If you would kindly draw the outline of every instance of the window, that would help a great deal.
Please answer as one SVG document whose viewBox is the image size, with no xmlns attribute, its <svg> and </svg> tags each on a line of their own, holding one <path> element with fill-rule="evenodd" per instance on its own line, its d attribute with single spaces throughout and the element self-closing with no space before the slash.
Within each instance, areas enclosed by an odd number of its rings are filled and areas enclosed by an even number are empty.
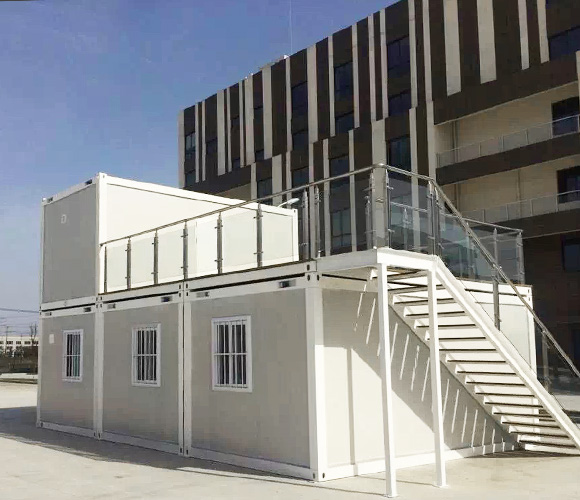
<svg viewBox="0 0 580 500">
<path fill-rule="evenodd" d="M 195 176 L 195 171 L 185 172 L 185 186 L 191 186 L 195 183 L 196 179 Z"/>
<path fill-rule="evenodd" d="M 217 148 L 218 144 L 217 142 L 217 138 L 215 138 L 210 140 L 206 141 L 206 155 L 216 155 L 217 153 Z"/>
<path fill-rule="evenodd" d="M 67 331 L 63 331 L 63 380 L 70 381 L 82 381 L 82 350 L 83 330 L 69 330 Z"/>
<path fill-rule="evenodd" d="M 132 366 L 132 377 L 133 385 L 156 386 L 160 386 L 159 360 L 160 346 L 160 324 L 134 327 L 132 333 L 132 349 L 133 353 Z"/>
<path fill-rule="evenodd" d="M 291 92 L 291 98 L 292 112 L 293 116 L 299 116 L 307 114 L 308 106 L 308 98 L 307 81 L 299 84 L 292 87 Z"/>
<path fill-rule="evenodd" d="M 15 345 L 22 345 L 22 343 L 23 342 L 19 341 L 14 342 L 17 344 Z"/>
<path fill-rule="evenodd" d="M 351 242 L 350 203 L 350 185 L 349 178 L 346 177 L 330 182 L 330 191 L 329 204 L 331 223 L 331 245 L 332 251 L 350 250 Z M 348 173 L 349 169 L 349 159 L 347 154 L 330 160 L 329 164 L 330 176 L 332 177 Z"/>
<path fill-rule="evenodd" d="M 350 112 L 337 117 L 336 116 L 335 123 L 335 134 L 345 133 L 354 128 L 354 116 L 352 112 Z"/>
<path fill-rule="evenodd" d="M 292 181 L 292 187 L 297 187 L 305 185 L 309 183 L 309 167 L 302 167 L 304 168 L 296 169 L 291 171 Z"/>
<path fill-rule="evenodd" d="M 240 168 L 240 158 L 238 157 L 232 159 L 232 170 L 236 170 Z"/>
<path fill-rule="evenodd" d="M 196 145 L 196 137 L 195 132 L 191 132 L 193 133 L 186 135 L 185 140 L 185 159 L 190 159 L 195 157 Z"/>
<path fill-rule="evenodd" d="M 574 97 L 558 102 L 552 104 L 553 136 L 561 135 L 578 131 L 578 116 L 580 113 L 580 101 L 578 97 Z"/>
<path fill-rule="evenodd" d="M 251 392 L 252 388 L 251 351 L 251 328 L 249 315 L 240 317 L 212 319 L 212 374 L 212 388 Z"/>
<path fill-rule="evenodd" d="M 387 56 L 388 78 L 398 77 L 410 73 L 410 53 L 409 36 L 397 40 L 387 45 Z"/>
<path fill-rule="evenodd" d="M 231 125 L 230 123 L 231 129 L 239 128 L 240 124 L 240 119 L 239 115 L 237 116 L 231 117 Z"/>
<path fill-rule="evenodd" d="M 259 122 L 263 123 L 263 106 L 261 105 L 254 107 L 254 122 Z"/>
<path fill-rule="evenodd" d="M 25 340 L 24 345 L 31 345 L 31 342 L 30 341 L 26 341 Z"/>
<path fill-rule="evenodd" d="M 580 237 L 564 237 L 562 240 L 562 253 L 563 269 L 568 272 L 576 272 L 580 271 Z"/>
<path fill-rule="evenodd" d="M 558 183 L 558 194 L 559 192 L 558 201 L 560 203 L 566 203 L 580 200 L 580 166 L 576 166 L 568 169 L 557 171 Z"/>
<path fill-rule="evenodd" d="M 411 93 L 407 91 L 400 94 L 388 98 L 389 115 L 392 116 L 404 113 L 408 111 L 411 107 Z"/>
<path fill-rule="evenodd" d="M 334 68 L 334 85 L 335 99 L 336 101 L 347 100 L 351 98 L 353 94 L 353 72 L 352 61 L 350 61 Z"/>
<path fill-rule="evenodd" d="M 303 129 L 292 134 L 292 149 L 300 149 L 305 148 L 309 145 L 308 129 Z"/>
<path fill-rule="evenodd" d="M 388 164 L 411 172 L 411 163 L 410 140 L 410 136 L 404 136 L 388 141 Z"/>
<path fill-rule="evenodd" d="M 257 198 L 261 198 L 269 196 L 272 194 L 272 178 L 265 178 L 257 181 Z M 272 200 L 271 199 L 264 201 L 260 203 L 267 204 L 272 204 Z"/>
<path fill-rule="evenodd" d="M 260 149 L 255 151 L 255 161 L 260 161 L 264 160 L 264 149 Z"/>
<path fill-rule="evenodd" d="M 576 52 L 576 51 L 580 50 L 580 27 L 576 27 L 567 31 L 560 33 L 549 38 L 549 45 L 550 59 L 557 59 Z"/>
</svg>

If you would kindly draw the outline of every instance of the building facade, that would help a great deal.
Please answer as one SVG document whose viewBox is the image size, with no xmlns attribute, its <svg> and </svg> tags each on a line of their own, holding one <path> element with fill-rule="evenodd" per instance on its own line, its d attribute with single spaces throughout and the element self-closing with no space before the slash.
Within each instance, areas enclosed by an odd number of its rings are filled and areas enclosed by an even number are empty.
<svg viewBox="0 0 580 500">
<path fill-rule="evenodd" d="M 180 187 L 239 199 L 252 199 L 381 162 L 435 178 L 462 213 L 483 220 L 523 229 L 526 281 L 533 286 L 537 313 L 580 366 L 580 143 L 578 132 L 579 96 L 580 4 L 575 0 L 402 0 L 290 56 L 286 56 L 181 112 L 178 121 L 179 168 Z M 333 224 L 332 241 L 351 241 L 351 224 Z"/>
</svg>

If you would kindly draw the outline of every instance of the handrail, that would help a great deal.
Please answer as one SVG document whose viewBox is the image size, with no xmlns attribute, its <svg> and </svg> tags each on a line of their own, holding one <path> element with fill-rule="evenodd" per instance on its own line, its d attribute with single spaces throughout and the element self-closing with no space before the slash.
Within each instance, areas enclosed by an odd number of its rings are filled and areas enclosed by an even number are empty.
<svg viewBox="0 0 580 500">
<path fill-rule="evenodd" d="M 444 202 L 456 216 L 466 231 L 479 247 L 482 253 L 498 274 L 514 291 L 520 300 L 532 315 L 542 329 L 543 334 L 551 340 L 558 352 L 564 359 L 575 374 L 580 378 L 580 372 L 573 363 L 532 308 L 520 293 L 515 285 L 502 270 L 501 266 L 497 265 L 496 261 L 481 242 L 475 233 L 471 229 L 459 212 L 454 206 L 451 201 L 437 183 L 431 181 Z"/>
<path fill-rule="evenodd" d="M 579 123 L 580 119 L 580 115 L 573 115 L 555 120 L 554 120 L 533 125 L 529 127 L 505 134 L 496 136 L 483 140 L 467 144 L 451 149 L 437 153 L 438 157 L 470 148 L 483 145 L 484 144 L 496 140 L 502 139 L 502 144 L 506 137 L 507 138 L 531 131 L 538 128 L 546 126 L 552 126 L 555 124 L 566 121 L 570 121 L 574 119 Z M 566 135 L 572 133 L 577 133 L 579 129 L 573 131 L 556 134 L 556 136 Z"/>
</svg>

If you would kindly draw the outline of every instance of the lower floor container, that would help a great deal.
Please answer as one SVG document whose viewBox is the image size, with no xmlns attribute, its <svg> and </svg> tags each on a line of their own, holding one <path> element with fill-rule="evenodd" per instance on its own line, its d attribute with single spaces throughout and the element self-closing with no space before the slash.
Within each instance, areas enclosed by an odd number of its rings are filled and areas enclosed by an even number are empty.
<svg viewBox="0 0 580 500">
<path fill-rule="evenodd" d="M 377 287 L 370 278 L 337 276 L 319 272 L 314 261 L 100 295 L 59 307 L 43 308 L 41 323 L 40 372 L 38 426 L 202 458 L 318 481 L 385 470 L 377 294 Z M 389 311 L 393 410 L 396 465 L 402 467 L 434 462 L 429 347 L 391 307 Z M 514 441 L 442 363 L 441 372 L 445 451 L 448 458 L 512 449 Z"/>
</svg>

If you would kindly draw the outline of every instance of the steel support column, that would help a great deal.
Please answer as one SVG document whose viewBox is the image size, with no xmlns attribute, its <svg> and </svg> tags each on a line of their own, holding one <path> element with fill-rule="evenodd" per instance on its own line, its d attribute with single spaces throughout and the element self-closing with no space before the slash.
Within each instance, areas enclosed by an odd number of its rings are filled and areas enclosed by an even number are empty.
<svg viewBox="0 0 580 500">
<path fill-rule="evenodd" d="M 436 285 L 435 267 L 428 272 L 428 293 L 429 327 L 430 366 L 432 401 L 432 412 L 435 450 L 435 459 L 437 478 L 437 486 L 442 487 L 446 486 L 446 475 L 444 453 L 444 436 L 443 423 L 442 402 L 441 379 L 439 345 L 439 336 L 438 329 Z"/>
<path fill-rule="evenodd" d="M 379 320 L 380 350 L 380 368 L 382 384 L 383 427 L 384 441 L 385 464 L 386 494 L 389 498 L 397 496 L 395 455 L 394 446 L 395 439 L 394 434 L 392 385 L 391 380 L 392 376 L 391 371 L 391 358 L 389 320 L 389 306 L 387 282 L 387 269 L 386 265 L 377 265 Z"/>
</svg>

